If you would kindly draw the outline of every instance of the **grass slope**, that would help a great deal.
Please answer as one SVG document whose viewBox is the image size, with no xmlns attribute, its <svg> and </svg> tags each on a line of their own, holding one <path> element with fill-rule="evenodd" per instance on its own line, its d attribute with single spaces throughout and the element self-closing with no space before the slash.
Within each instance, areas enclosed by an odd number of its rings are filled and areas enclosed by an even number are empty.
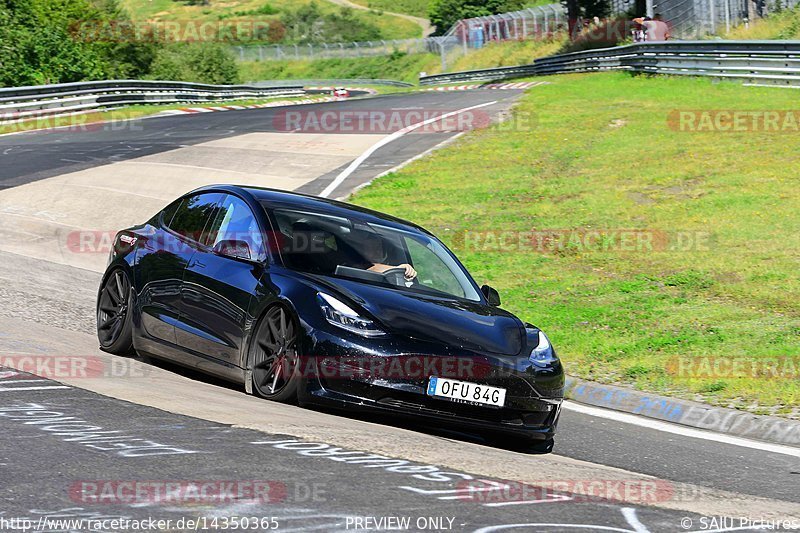
<svg viewBox="0 0 800 533">
<path fill-rule="evenodd" d="M 441 72 L 441 59 L 435 54 L 396 54 L 391 56 L 360 58 L 315 60 L 247 62 L 240 65 L 242 79 L 252 81 L 275 79 L 373 78 L 395 79 L 416 83 L 420 72 L 435 74 Z M 455 71 L 524 64 L 532 62 L 535 58 L 553 54 L 564 44 L 561 40 L 539 41 L 493 43 L 478 51 L 472 52 L 466 56 L 450 59 L 449 71 Z"/>
<path fill-rule="evenodd" d="M 799 417 L 800 385 L 796 372 L 782 377 L 686 376 L 675 373 L 676 358 L 732 357 L 756 362 L 789 355 L 797 365 L 800 343 L 800 252 L 800 195 L 794 170 L 800 158 L 800 139 L 796 133 L 679 132 L 667 124 L 671 110 L 795 110 L 796 93 L 779 89 L 751 88 L 701 79 L 632 77 L 623 73 L 548 77 L 549 85 L 532 89 L 516 108 L 517 117 L 535 117 L 533 130 L 505 126 L 474 132 L 447 148 L 375 182 L 352 198 L 355 203 L 413 220 L 436 232 L 462 259 L 480 284 L 486 282 L 499 289 L 506 308 L 547 330 L 572 375 L 767 413 Z M 533 229 L 606 230 L 640 229 L 708 236 L 706 245 L 685 251 L 618 250 L 570 245 L 537 251 L 526 245 L 482 246 L 464 238 L 464 232 L 526 232 Z"/>
<path fill-rule="evenodd" d="M 252 21 L 273 20 L 279 18 L 280 14 L 288 9 L 295 9 L 301 5 L 310 3 L 314 0 L 244 0 L 211 0 L 211 6 L 192 5 L 176 0 L 121 0 L 121 4 L 134 20 L 163 21 L 189 21 L 200 22 L 224 19 L 227 24 L 239 21 Z M 380 30 L 385 39 L 399 39 L 421 37 L 421 27 L 411 21 L 373 11 L 354 10 L 355 16 L 376 25 Z M 342 8 L 325 0 L 316 0 L 317 5 L 324 12 L 334 12 Z M 273 9 L 265 9 L 266 5 Z"/>
<path fill-rule="evenodd" d="M 420 71 L 430 72 L 438 66 L 440 61 L 437 56 L 429 54 L 414 54 L 376 57 L 344 59 L 327 59 L 308 61 L 271 61 L 240 63 L 241 79 L 251 81 L 282 79 L 323 79 L 346 78 L 394 79 L 416 84 Z"/>
<path fill-rule="evenodd" d="M 352 0 L 353 2 L 375 10 L 406 14 L 423 18 L 428 18 L 428 10 L 432 0 Z"/>
<path fill-rule="evenodd" d="M 475 69 L 522 65 L 531 63 L 537 58 L 559 53 L 560 48 L 564 46 L 566 40 L 558 39 L 553 40 L 531 41 L 512 41 L 491 43 L 479 50 L 470 53 L 455 60 L 448 68 L 451 71 L 475 70 Z M 440 67 L 436 72 L 441 71 Z"/>
</svg>

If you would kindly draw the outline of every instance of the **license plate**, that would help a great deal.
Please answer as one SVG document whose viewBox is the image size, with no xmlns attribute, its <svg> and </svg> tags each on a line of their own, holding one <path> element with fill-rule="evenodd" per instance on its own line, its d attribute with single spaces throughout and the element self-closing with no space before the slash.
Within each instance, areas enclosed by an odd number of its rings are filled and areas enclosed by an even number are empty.
<svg viewBox="0 0 800 533">
<path fill-rule="evenodd" d="M 431 377 L 428 386 L 427 394 L 430 396 L 446 398 L 462 403 L 478 404 L 502 407 L 505 401 L 506 389 L 485 385 L 437 377 Z"/>
</svg>

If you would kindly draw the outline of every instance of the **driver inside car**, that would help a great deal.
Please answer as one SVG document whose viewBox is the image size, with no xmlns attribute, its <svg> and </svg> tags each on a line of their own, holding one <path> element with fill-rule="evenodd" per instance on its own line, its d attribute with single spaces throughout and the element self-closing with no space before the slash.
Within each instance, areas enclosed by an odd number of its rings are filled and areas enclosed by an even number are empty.
<svg viewBox="0 0 800 533">
<path fill-rule="evenodd" d="M 395 266 L 382 263 L 388 259 L 383 240 L 379 235 L 371 234 L 365 237 L 359 244 L 359 252 L 364 260 L 361 264 L 353 266 L 375 272 L 382 273 L 394 268 L 401 268 L 405 269 L 404 276 L 406 280 L 411 281 L 417 277 L 417 273 L 411 264 L 403 263 Z"/>
</svg>

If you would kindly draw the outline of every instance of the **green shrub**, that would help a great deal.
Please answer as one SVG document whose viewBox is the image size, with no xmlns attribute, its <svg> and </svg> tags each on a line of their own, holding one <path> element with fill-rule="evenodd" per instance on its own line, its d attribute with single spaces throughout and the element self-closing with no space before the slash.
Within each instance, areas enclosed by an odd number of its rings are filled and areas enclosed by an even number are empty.
<svg viewBox="0 0 800 533">
<path fill-rule="evenodd" d="M 239 82 L 238 70 L 234 57 L 228 48 L 218 43 L 182 43 L 168 46 L 158 52 L 153 63 L 149 77 L 153 79 L 183 81 L 213 84 L 234 84 Z"/>
<path fill-rule="evenodd" d="M 727 388 L 727 383 L 723 381 L 716 381 L 703 385 L 699 388 L 698 392 L 705 393 L 713 393 L 722 391 Z"/>
<path fill-rule="evenodd" d="M 128 41 L 111 36 L 103 37 L 101 29 L 112 28 L 111 22 L 125 21 L 126 17 L 114 0 L 6 0 L 0 3 L 0 86 L 13 86 L 71 82 L 115 78 L 137 78 L 148 74 L 158 43 Z"/>
<path fill-rule="evenodd" d="M 99 20 L 103 15 L 85 0 L 32 0 L 22 1 L 8 0 L 0 6 L 0 85 L 10 86 L 78 81 L 101 77 L 105 74 L 107 65 L 101 52 L 95 44 L 72 39 L 70 32 L 77 13 L 84 9 L 82 20 Z"/>
</svg>

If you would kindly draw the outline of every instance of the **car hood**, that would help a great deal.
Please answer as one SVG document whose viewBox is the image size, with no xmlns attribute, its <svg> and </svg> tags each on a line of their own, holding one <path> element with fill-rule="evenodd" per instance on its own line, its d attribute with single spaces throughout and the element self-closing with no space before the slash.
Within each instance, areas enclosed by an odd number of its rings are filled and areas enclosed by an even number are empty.
<svg viewBox="0 0 800 533">
<path fill-rule="evenodd" d="M 338 292 L 357 303 L 378 320 L 389 333 L 400 335 L 472 351 L 511 355 L 519 355 L 524 343 L 524 327 L 521 321 L 509 312 L 478 302 L 445 298 L 414 292 L 382 287 L 338 278 L 335 283 L 328 283 Z"/>
</svg>

